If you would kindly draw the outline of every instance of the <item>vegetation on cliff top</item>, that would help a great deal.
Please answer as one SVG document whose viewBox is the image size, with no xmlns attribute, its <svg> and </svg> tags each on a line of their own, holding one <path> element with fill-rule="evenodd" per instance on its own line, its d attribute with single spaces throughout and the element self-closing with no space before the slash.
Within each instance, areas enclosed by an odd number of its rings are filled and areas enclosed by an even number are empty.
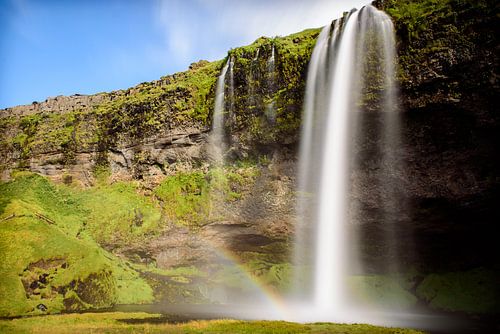
<svg viewBox="0 0 500 334">
<path fill-rule="evenodd" d="M 480 76 L 472 77 L 465 73 L 475 73 L 488 72 L 491 65 L 487 59 L 492 57 L 490 50 L 496 47 L 496 32 L 494 28 L 499 22 L 497 1 L 491 0 L 483 0 L 479 1 L 469 0 L 427 0 L 421 1 L 399 0 L 384 1 L 381 6 L 394 19 L 397 35 L 400 69 L 399 76 L 404 89 L 409 91 L 424 84 L 418 95 L 414 97 L 419 105 L 430 103 L 439 99 L 458 102 L 471 87 L 486 87 L 490 85 L 489 78 Z M 425 94 L 428 89 L 430 94 Z"/>
<path fill-rule="evenodd" d="M 227 121 L 227 125 L 233 134 L 238 136 L 240 142 L 254 148 L 275 143 L 289 144 L 296 141 L 300 123 L 308 62 L 320 30 L 316 29 L 309 29 L 301 32 L 284 37 L 268 38 L 260 38 L 250 45 L 233 49 L 229 53 L 234 59 L 234 101 L 229 98 L 231 104 L 231 115 Z M 274 47 L 275 54 L 275 68 L 274 73 L 269 72 L 268 62 Z"/>
</svg>

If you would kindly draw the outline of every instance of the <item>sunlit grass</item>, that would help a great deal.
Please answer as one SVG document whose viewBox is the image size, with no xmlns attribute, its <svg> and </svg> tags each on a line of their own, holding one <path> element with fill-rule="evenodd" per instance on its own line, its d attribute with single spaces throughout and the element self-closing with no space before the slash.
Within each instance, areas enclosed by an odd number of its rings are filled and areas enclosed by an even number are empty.
<svg viewBox="0 0 500 334">
<path fill-rule="evenodd" d="M 347 325 L 343 324 L 320 323 L 312 324 L 302 324 L 280 321 L 246 321 L 226 319 L 222 320 L 202 320 L 176 324 L 167 322 L 167 318 L 157 314 L 115 312 L 117 313 L 93 313 L 35 317 L 6 320 L 0 320 L 0 333 L 49 333 L 53 334 L 72 333 L 91 333 L 95 334 L 106 333 L 216 333 L 272 333 L 276 334 L 285 333 L 291 334 L 298 333 L 328 333 L 359 334 L 363 333 L 380 334 L 416 334 L 424 332 L 408 329 L 386 328 L 362 324 Z"/>
</svg>

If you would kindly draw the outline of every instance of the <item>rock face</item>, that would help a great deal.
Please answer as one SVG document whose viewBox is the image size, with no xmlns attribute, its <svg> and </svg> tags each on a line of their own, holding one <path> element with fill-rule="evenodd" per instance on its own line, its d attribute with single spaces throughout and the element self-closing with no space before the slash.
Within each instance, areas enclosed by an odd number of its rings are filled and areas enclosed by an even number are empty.
<svg viewBox="0 0 500 334">
<path fill-rule="evenodd" d="M 421 263 L 436 270 L 452 269 L 456 270 L 476 265 L 488 265 L 496 262 L 493 237 L 500 212 L 494 204 L 499 193 L 499 117 L 496 106 L 499 92 L 498 70 L 499 66 L 499 50 L 498 37 L 493 28 L 499 23 L 492 2 L 452 1 L 435 6 L 423 3 L 403 3 L 399 1 L 387 1 L 384 5 L 387 12 L 395 18 L 400 66 L 403 145 L 399 152 L 392 152 L 403 160 L 405 168 L 393 174 L 394 180 L 402 180 L 403 187 L 394 189 L 396 182 L 387 184 L 376 192 L 380 194 L 391 191 L 401 194 L 401 203 L 407 203 L 407 212 L 391 213 L 396 216 L 397 236 L 400 249 L 406 249 L 403 262 Z M 374 115 L 367 123 L 376 125 L 377 119 Z M 366 214 L 375 206 L 367 204 Z M 366 238 L 371 239 L 377 236 L 367 233 Z"/>
<path fill-rule="evenodd" d="M 381 171 L 377 164 L 376 148 L 379 138 L 369 130 L 359 139 L 363 151 L 357 152 L 364 162 L 353 174 L 354 184 L 362 194 L 354 199 L 360 208 L 359 223 L 364 246 L 363 257 L 374 272 L 381 269 L 385 251 L 383 237 L 386 230 L 394 230 L 397 250 L 403 262 L 436 268 L 456 269 L 495 262 L 494 230 L 500 214 L 494 205 L 499 192 L 499 120 L 495 100 L 499 93 L 498 72 L 498 41 L 495 29 L 499 22 L 494 1 L 448 1 L 441 4 L 393 0 L 378 2 L 394 19 L 396 25 L 400 71 L 403 146 L 392 152 L 404 162 L 385 185 L 372 182 Z M 3 180 L 9 179 L 15 170 L 30 170 L 63 182 L 77 182 L 91 186 L 102 170 L 110 171 L 112 180 L 141 180 L 147 188 L 178 172 L 206 167 L 208 163 L 207 146 L 216 79 L 224 62 L 202 62 L 191 65 L 189 70 L 126 90 L 89 96 L 58 97 L 28 106 L 13 107 L 0 111 L 0 168 Z M 286 37 L 271 39 L 261 38 L 251 45 L 231 50 L 229 54 L 234 60 L 232 92 L 226 81 L 226 133 L 231 147 L 226 157 L 230 163 L 249 160 L 272 162 L 259 165 L 263 175 L 255 184 L 255 195 L 234 204 L 236 214 L 204 226 L 194 235 L 179 227 L 173 227 L 141 249 L 123 250 L 132 254 L 146 254 L 164 268 L 209 259 L 214 255 L 208 251 L 201 256 L 199 251 L 207 241 L 240 251 L 251 251 L 288 240 L 292 233 L 294 216 L 292 195 L 295 188 L 295 165 L 307 64 L 319 30 L 310 30 Z M 367 130 L 380 126 L 381 117 L 375 112 L 363 116 Z M 388 192 L 396 192 L 405 204 L 405 211 L 396 203 L 382 207 Z M 274 47 L 276 71 L 270 74 L 267 64 Z M 392 226 L 381 222 L 391 215 Z M 268 106 L 272 103 L 274 110 L 271 116 Z"/>
</svg>

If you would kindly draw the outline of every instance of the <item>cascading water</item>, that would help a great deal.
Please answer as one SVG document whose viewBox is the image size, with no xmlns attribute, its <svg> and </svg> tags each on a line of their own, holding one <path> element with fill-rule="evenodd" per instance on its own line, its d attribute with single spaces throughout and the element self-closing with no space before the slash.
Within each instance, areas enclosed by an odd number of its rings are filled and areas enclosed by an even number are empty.
<svg viewBox="0 0 500 334">
<path fill-rule="evenodd" d="M 233 127 L 234 110 L 235 106 L 235 101 L 234 96 L 235 98 L 234 76 L 234 61 L 230 56 L 229 63 L 229 81 L 228 86 L 229 108 L 228 112 L 229 126 L 229 130 L 231 134 Z"/>
<path fill-rule="evenodd" d="M 254 281 L 253 277 L 245 271 L 231 252 L 214 242 L 207 240 L 205 245 L 214 252 L 214 257 L 212 260 L 212 265 L 216 263 L 227 270 L 239 276 L 239 285 L 241 288 L 240 294 L 236 289 L 228 289 L 228 287 L 223 285 L 215 285 L 211 289 L 200 287 L 200 293 L 209 300 L 215 303 L 226 304 L 230 298 L 232 303 L 244 305 L 245 312 L 258 314 L 258 317 L 279 318 L 283 316 L 276 307 L 271 299 Z M 214 163 L 212 166 L 211 171 L 218 173 L 224 172 L 225 157 L 229 144 L 227 141 L 226 128 L 225 124 L 229 123 L 229 134 L 234 108 L 234 60 L 230 56 L 222 69 L 217 81 L 211 133 L 210 132 L 208 149 L 211 159 Z M 222 206 L 226 198 L 223 194 L 216 190 L 210 194 L 211 206 L 211 211 L 208 215 L 217 217 L 217 207 Z M 262 316 L 260 312 L 263 306 L 266 308 L 267 316 Z M 252 304 L 260 305 L 257 309 L 247 307 Z M 238 312 L 236 309 L 231 312 Z M 212 189 L 216 187 L 208 187 Z"/>
<path fill-rule="evenodd" d="M 231 63 L 231 59 L 230 57 L 224 66 L 218 78 L 216 88 L 214 112 L 213 113 L 212 127 L 209 139 L 210 157 L 217 165 L 223 165 L 224 155 L 227 147 L 224 128 L 225 112 L 225 78 Z"/>
<path fill-rule="evenodd" d="M 351 271 L 358 268 L 356 237 L 351 237 L 349 199 L 351 173 L 352 123 L 354 113 L 364 111 L 364 94 L 374 90 L 372 81 L 366 70 L 366 64 L 377 63 L 379 70 L 375 103 L 378 111 L 391 114 L 396 104 L 393 79 L 394 73 L 394 42 L 392 22 L 386 14 L 369 5 L 358 11 L 354 10 L 324 28 L 318 38 L 309 66 L 306 90 L 299 164 L 299 214 L 301 218 L 297 233 L 296 260 L 300 269 L 297 275 L 304 275 L 303 267 L 310 268 L 311 277 L 301 284 L 313 285 L 307 296 L 311 304 L 308 309 L 314 319 L 323 320 L 349 321 L 347 314 L 350 304 L 349 300 L 347 279 Z M 397 127 L 395 116 L 389 115 L 392 127 Z M 380 52 L 374 52 L 378 58 L 371 58 L 370 48 Z M 394 137 L 393 131 L 389 129 L 390 137 Z"/>
<path fill-rule="evenodd" d="M 253 57 L 253 61 L 257 61 L 259 56 L 260 50 L 260 48 L 257 48 L 256 54 L 254 58 Z"/>
<path fill-rule="evenodd" d="M 247 92 L 248 97 L 247 102 L 247 106 L 250 108 L 254 108 L 257 102 L 256 97 L 256 85 L 258 81 L 259 65 L 259 58 L 260 48 L 257 48 L 256 53 L 251 63 L 250 70 L 247 74 Z"/>
<path fill-rule="evenodd" d="M 270 123 L 275 124 L 276 116 L 274 95 L 276 88 L 276 80 L 275 75 L 276 77 L 275 68 L 275 48 L 273 44 L 271 54 L 267 62 L 268 89 L 270 101 L 266 104 L 266 115 Z"/>
</svg>

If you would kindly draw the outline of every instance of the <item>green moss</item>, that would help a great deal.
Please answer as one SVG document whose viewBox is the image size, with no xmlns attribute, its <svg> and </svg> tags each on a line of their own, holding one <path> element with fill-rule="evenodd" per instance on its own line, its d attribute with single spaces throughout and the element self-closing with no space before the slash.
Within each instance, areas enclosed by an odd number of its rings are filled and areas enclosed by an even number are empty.
<svg viewBox="0 0 500 334">
<path fill-rule="evenodd" d="M 263 145 L 277 143 L 290 143 L 296 141 L 300 123 L 308 62 L 316 41 L 320 29 L 311 29 L 288 36 L 271 38 L 260 38 L 250 45 L 233 49 L 229 53 L 234 62 L 234 96 L 227 98 L 226 104 L 231 102 L 232 108 L 231 116 L 227 121 L 226 126 L 239 135 L 241 142 L 257 150 Z M 267 62 L 274 47 L 275 53 L 275 71 L 269 74 Z M 270 114 L 268 106 L 273 103 L 273 110 Z"/>
<path fill-rule="evenodd" d="M 96 246 L 67 235 L 56 227 L 48 224 L 44 221 L 32 216 L 26 216 L 7 220 L 0 225 L 0 252 L 3 258 L 0 268 L 0 297 L 0 315 L 14 315 L 30 313 L 39 313 L 35 306 L 40 303 L 46 305 L 51 313 L 60 311 L 64 309 L 63 299 L 69 290 L 83 295 L 91 290 L 83 288 L 91 275 L 100 275 L 108 266 L 109 261 L 100 252 Z M 65 267 L 59 266 L 57 273 L 52 273 L 38 289 L 30 293 L 23 285 L 20 276 L 32 265 L 43 259 L 52 259 L 59 258 L 64 259 Z M 113 285 L 104 285 L 100 292 L 98 300 L 86 298 L 87 304 L 96 307 L 103 306 L 110 306 L 114 301 L 116 294 Z M 17 203 L 12 203 L 7 209 L 6 214 L 26 215 L 29 213 L 20 213 Z M 45 295 L 43 290 L 50 292 L 59 290 L 59 293 Z M 97 282 L 101 280 L 103 276 L 96 276 L 92 281 Z M 40 276 L 32 280 L 27 280 L 28 284 L 36 281 Z M 73 281 L 83 282 L 72 286 Z M 100 284 L 95 282 L 94 286 Z"/>
<path fill-rule="evenodd" d="M 203 173 L 199 172 L 191 173 L 180 173 L 174 176 L 168 177 L 155 189 L 155 194 L 164 202 L 164 210 L 170 219 L 181 224 L 199 224 L 208 216 L 210 208 L 210 196 L 208 186 L 208 181 Z"/>
<path fill-rule="evenodd" d="M 102 185 L 81 191 L 74 191 L 68 188 L 64 190 L 78 203 L 87 210 L 87 216 L 85 220 L 85 230 L 98 242 L 103 245 L 112 244 L 116 246 L 127 245 L 135 243 L 140 243 L 146 236 L 151 237 L 151 235 L 159 232 L 161 223 L 160 221 L 161 213 L 159 207 L 152 202 L 149 198 L 139 195 L 137 186 L 133 183 L 118 182 L 110 185 Z"/>
<path fill-rule="evenodd" d="M 241 168 L 228 166 L 223 168 L 214 168 L 207 172 L 198 171 L 188 172 L 180 172 L 175 175 L 167 177 L 154 191 L 155 194 L 162 203 L 163 210 L 168 218 L 172 221 L 178 224 L 196 226 L 204 224 L 218 218 L 218 211 L 217 207 L 221 205 L 226 201 L 233 201 L 241 199 L 247 186 L 253 182 L 258 173 L 256 167 L 249 167 Z"/>
<path fill-rule="evenodd" d="M 213 97 L 213 89 L 221 65 L 221 61 L 213 62 L 202 61 L 193 65 L 190 70 L 177 74 L 173 77 L 165 77 L 159 80 L 159 84 L 144 83 L 131 90 L 114 95 L 112 100 L 95 107 L 94 112 L 101 121 L 101 138 L 119 135 L 131 138 L 141 138 L 165 128 L 165 124 L 176 123 L 196 122 L 206 126 L 212 107 Z M 120 138 L 107 138 L 114 141 Z"/>
<path fill-rule="evenodd" d="M 484 269 L 476 269 L 470 271 L 427 275 L 417 288 L 417 296 L 427 302 L 431 308 L 453 311 L 459 311 L 471 313 L 482 313 L 497 312 L 500 306 L 499 298 L 500 294 L 500 290 L 498 285 L 499 279 L 498 273 Z"/>
<path fill-rule="evenodd" d="M 118 302 L 137 302 L 153 301 L 152 290 L 136 271 L 129 268 L 119 259 L 105 251 L 94 240 L 108 236 L 108 241 L 118 233 L 116 229 L 127 217 L 133 221 L 133 217 L 123 215 L 125 206 L 133 208 L 134 199 L 133 188 L 123 186 L 119 184 L 110 189 L 92 189 L 87 192 L 63 186 L 55 186 L 43 177 L 28 173 L 17 173 L 14 180 L 0 185 L 0 254 L 3 260 L 0 264 L 0 315 L 12 315 L 41 312 L 34 307 L 40 302 L 49 307 L 49 312 L 58 312 L 64 309 L 77 309 L 109 306 Z M 125 241 L 150 229 L 148 221 L 158 219 L 153 216 L 144 215 L 144 226 L 128 232 Z M 108 226 L 114 226 L 115 230 L 110 231 Z M 123 193 L 122 199 L 117 199 Z"/>
<path fill-rule="evenodd" d="M 453 4 L 451 0 L 428 0 L 420 1 L 398 0 L 394 0 L 387 3 L 385 10 L 400 24 L 404 24 L 407 26 L 408 38 L 409 40 L 418 39 L 419 35 L 430 28 L 433 21 L 438 19 L 443 15 L 452 14 L 454 11 L 449 7 Z"/>
</svg>

